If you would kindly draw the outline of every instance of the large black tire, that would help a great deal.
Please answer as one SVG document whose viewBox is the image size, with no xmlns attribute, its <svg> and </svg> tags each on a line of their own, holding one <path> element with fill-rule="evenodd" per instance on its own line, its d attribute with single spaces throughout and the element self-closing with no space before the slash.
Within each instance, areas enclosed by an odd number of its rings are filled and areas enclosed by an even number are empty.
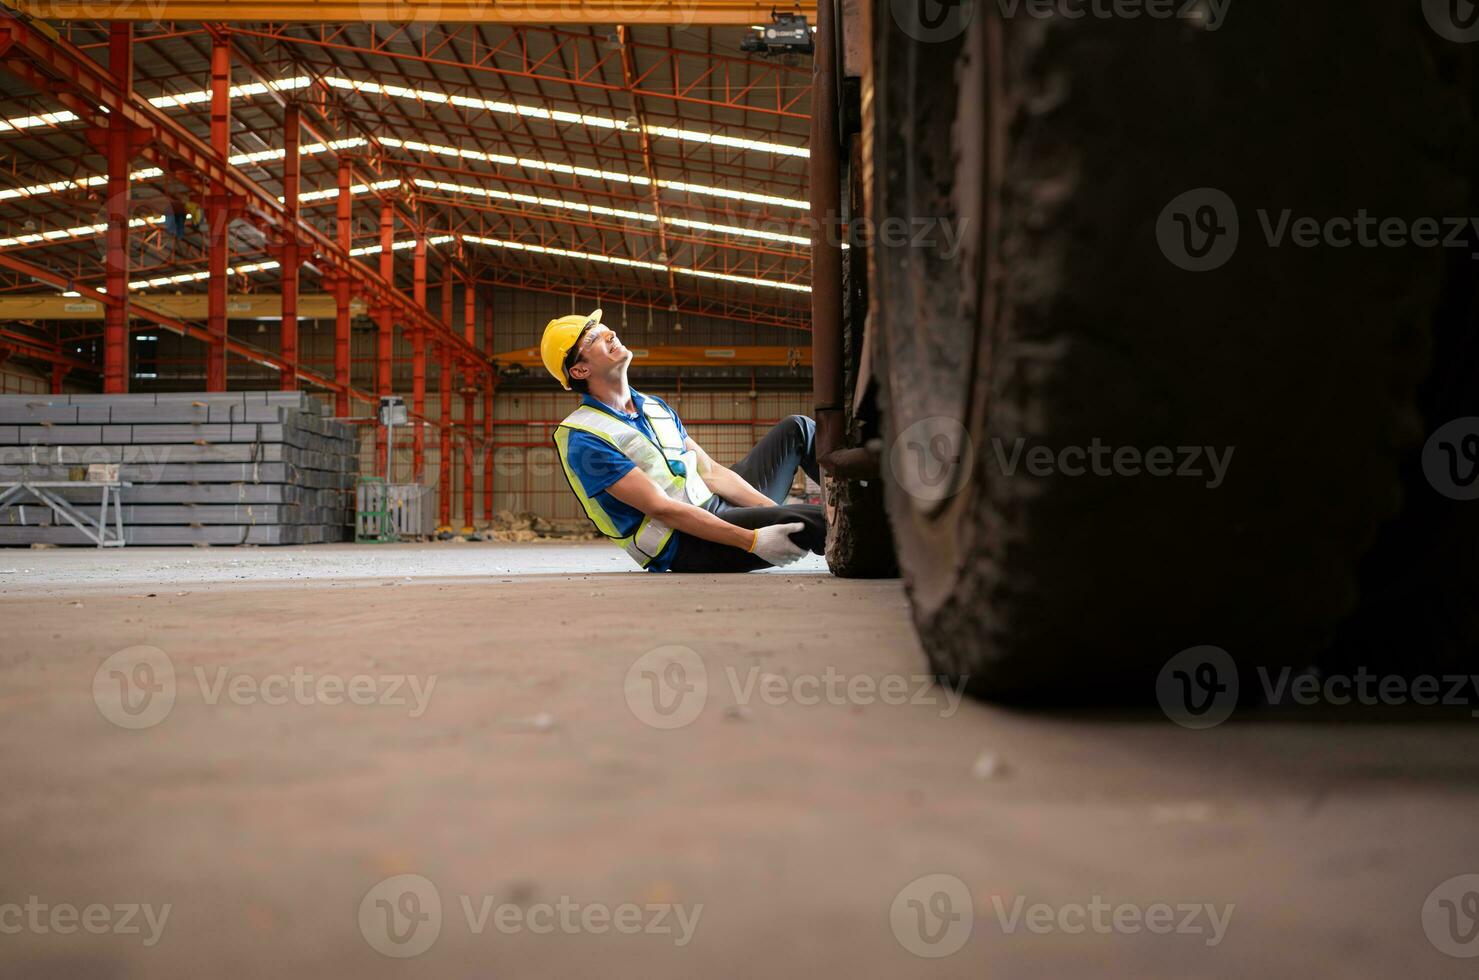
<svg viewBox="0 0 1479 980">
<path fill-rule="evenodd" d="M 969 25 L 956 36 L 920 42 L 891 15 L 905 5 L 876 0 L 873 13 L 872 212 L 875 218 L 967 220 L 959 255 L 937 229 L 932 245 L 876 243 L 873 311 L 882 332 L 888 507 L 919 634 L 934 667 L 982 696 L 1019 702 L 1148 695 L 1167 658 L 1203 643 L 1224 647 L 1243 668 L 1313 662 L 1355 603 L 1355 566 L 1399 501 L 1398 456 L 1421 435 L 1413 394 L 1429 360 L 1429 328 L 1442 286 L 1444 258 L 1439 249 L 1270 246 L 1256 209 L 1320 218 L 1463 215 L 1467 197 L 1454 164 L 1467 112 L 1463 85 L 1443 74 L 1419 6 L 1378 0 L 1320 0 L 1230 9 L 1216 31 L 1184 20 L 1002 19 L 999 5 L 976 1 Z M 1203 477 L 1031 475 L 1015 446 L 1088 447 L 1160 447 L 1209 446 L 1234 453 L 1219 486 L 1202 455 Z M 1196 273 L 1171 263 L 1196 257 L 1157 236 L 1212 202 L 1224 228 L 1235 207 L 1242 233 L 1226 264 Z M 1227 253 L 1225 234 L 1207 264 Z"/>
<path fill-rule="evenodd" d="M 1403 507 L 1400 515 L 1383 528 L 1374 547 L 1361 563 L 1359 608 L 1340 630 L 1338 644 L 1320 664 L 1328 671 L 1350 674 L 1360 667 L 1377 674 L 1467 674 L 1479 666 L 1479 503 L 1445 479 L 1444 442 L 1455 443 L 1477 426 L 1455 421 L 1479 417 L 1479 239 L 1471 230 L 1465 248 L 1449 250 L 1445 286 L 1434 321 L 1433 351 L 1429 371 L 1418 389 L 1417 402 L 1427 440 L 1411 447 L 1402 458 Z M 1471 92 L 1466 130 L 1466 202 L 1457 214 L 1479 215 L 1479 82 L 1469 45 L 1451 44 L 1436 50 L 1440 71 L 1463 82 Z"/>
</svg>

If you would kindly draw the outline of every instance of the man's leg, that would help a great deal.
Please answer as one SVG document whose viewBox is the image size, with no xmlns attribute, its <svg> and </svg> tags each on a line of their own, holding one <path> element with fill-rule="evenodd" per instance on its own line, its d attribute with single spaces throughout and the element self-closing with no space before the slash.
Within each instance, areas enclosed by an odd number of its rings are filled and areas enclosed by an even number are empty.
<svg viewBox="0 0 1479 980">
<path fill-rule="evenodd" d="M 777 504 L 782 504 L 795 478 L 796 470 L 800 467 L 814 482 L 819 482 L 814 443 L 815 425 L 813 420 L 805 416 L 793 415 L 778 422 L 741 461 L 731 468 Z"/>
<path fill-rule="evenodd" d="M 821 506 L 801 504 L 788 506 L 758 507 L 726 507 L 714 512 L 723 519 L 738 526 L 752 529 L 779 524 L 797 522 L 803 524 L 803 529 L 790 535 L 794 543 L 817 554 L 825 553 L 826 523 Z M 671 569 L 675 572 L 743 572 L 769 567 L 768 563 L 755 555 L 737 548 L 712 542 L 683 533 Z"/>
</svg>

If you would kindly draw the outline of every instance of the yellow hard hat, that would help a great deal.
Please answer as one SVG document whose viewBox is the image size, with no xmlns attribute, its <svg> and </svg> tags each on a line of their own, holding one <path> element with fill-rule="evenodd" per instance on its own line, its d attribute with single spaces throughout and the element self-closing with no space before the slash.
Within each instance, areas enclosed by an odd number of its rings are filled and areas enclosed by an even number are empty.
<svg viewBox="0 0 1479 980">
<path fill-rule="evenodd" d="M 566 390 L 571 390 L 564 363 L 569 352 L 586 330 L 600 322 L 603 310 L 597 308 L 589 316 L 569 315 L 550 320 L 545 327 L 541 342 L 541 356 L 546 369 Z"/>
</svg>

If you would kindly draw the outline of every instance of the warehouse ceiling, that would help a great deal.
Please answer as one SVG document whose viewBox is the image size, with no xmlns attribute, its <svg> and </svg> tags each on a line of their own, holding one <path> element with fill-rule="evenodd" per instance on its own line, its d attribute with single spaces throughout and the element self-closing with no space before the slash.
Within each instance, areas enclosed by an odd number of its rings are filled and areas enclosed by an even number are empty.
<svg viewBox="0 0 1479 980">
<path fill-rule="evenodd" d="M 431 289 L 449 272 L 492 286 L 525 288 L 804 329 L 808 320 L 809 251 L 806 202 L 809 60 L 756 58 L 739 51 L 746 27 L 533 27 L 481 24 L 234 24 L 227 25 L 137 24 L 134 88 L 204 140 L 210 133 L 210 66 L 213 37 L 229 35 L 233 47 L 232 150 L 235 166 L 274 195 L 282 194 L 285 103 L 302 107 L 302 206 L 305 220 L 333 235 L 340 160 L 352 161 L 355 249 L 372 266 L 379 251 L 381 199 L 396 201 L 396 284 L 412 291 L 412 253 L 418 224 L 429 242 Z M 62 103 L 0 69 L 0 249 L 95 288 L 103 283 L 104 159 Z M 178 243 L 162 227 L 167 206 L 199 194 L 135 157 L 131 279 L 135 295 L 201 292 L 205 287 L 205 243 L 199 233 Z M 236 222 L 231 237 L 232 292 L 276 292 L 280 285 L 268 241 L 247 222 Z M 107 61 L 107 25 L 75 21 L 56 28 L 102 63 Z M 38 292 L 38 284 L 22 274 L 0 271 L 0 292 Z M 304 293 L 323 289 L 311 265 L 305 269 Z"/>
</svg>

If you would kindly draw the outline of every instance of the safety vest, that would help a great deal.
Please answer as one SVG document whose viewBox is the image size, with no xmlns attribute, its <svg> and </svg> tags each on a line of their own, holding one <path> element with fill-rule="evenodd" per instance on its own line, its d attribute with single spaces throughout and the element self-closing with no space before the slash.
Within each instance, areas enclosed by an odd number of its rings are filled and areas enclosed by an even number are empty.
<svg viewBox="0 0 1479 980">
<path fill-rule="evenodd" d="M 672 529 L 646 515 L 632 535 L 623 536 L 610 516 L 594 498 L 587 496 L 580 481 L 571 469 L 568 459 L 568 442 L 571 431 L 586 432 L 607 442 L 630 460 L 670 498 L 701 506 L 714 495 L 699 475 L 696 454 L 686 449 L 675 420 L 667 408 L 655 399 L 645 399 L 642 410 L 657 436 L 656 443 L 635 425 L 583 404 L 564 419 L 555 430 L 554 441 L 568 481 L 590 519 L 601 533 L 625 550 L 641 567 L 646 568 L 666 547 L 673 533 Z M 671 462 L 682 462 L 685 476 L 674 473 Z"/>
</svg>

